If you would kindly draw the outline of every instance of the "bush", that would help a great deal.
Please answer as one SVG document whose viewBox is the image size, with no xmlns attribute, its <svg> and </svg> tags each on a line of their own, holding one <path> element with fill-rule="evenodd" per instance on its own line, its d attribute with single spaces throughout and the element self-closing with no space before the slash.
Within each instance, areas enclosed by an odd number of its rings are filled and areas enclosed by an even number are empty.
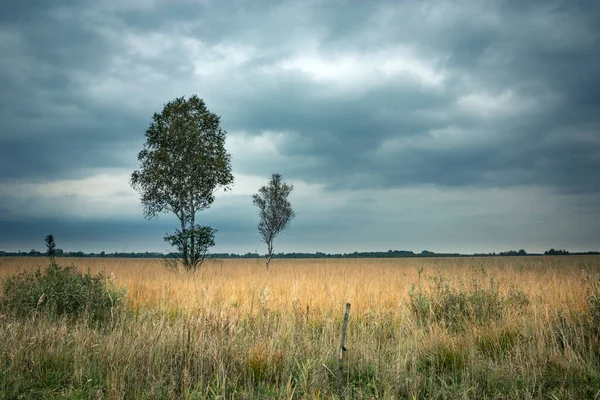
<svg viewBox="0 0 600 400">
<path fill-rule="evenodd" d="M 93 276 L 89 271 L 85 274 L 78 272 L 75 266 L 61 266 L 52 261 L 45 271 L 24 272 L 10 277 L 2 283 L 2 298 L 0 298 L 0 312 L 8 314 L 27 317 L 39 313 L 54 317 L 62 317 L 77 318 L 85 316 L 93 321 L 101 321 L 110 316 L 114 307 L 122 303 L 126 290 L 116 290 L 103 274 Z"/>
</svg>

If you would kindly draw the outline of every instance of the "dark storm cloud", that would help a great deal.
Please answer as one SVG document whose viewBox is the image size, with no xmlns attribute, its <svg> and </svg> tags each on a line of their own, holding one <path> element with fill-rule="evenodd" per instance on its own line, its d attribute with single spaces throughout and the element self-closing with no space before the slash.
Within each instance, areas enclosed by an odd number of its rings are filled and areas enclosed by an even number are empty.
<svg viewBox="0 0 600 400">
<path fill-rule="evenodd" d="M 443 91 L 395 82 L 370 88 L 358 96 L 335 94 L 320 96 L 328 88 L 297 72 L 278 76 L 276 85 L 264 80 L 241 95 L 240 106 L 233 106 L 227 119 L 234 127 L 258 133 L 270 129 L 296 132 L 280 149 L 285 155 L 318 157 L 319 161 L 312 170 L 294 171 L 292 164 L 279 167 L 298 178 L 337 186 L 381 184 L 387 187 L 424 183 L 455 186 L 507 186 L 525 184 L 547 185 L 569 191 L 597 191 L 600 186 L 592 171 L 600 168 L 600 80 L 599 7 L 593 2 L 537 2 L 476 5 L 472 7 L 423 6 L 405 2 L 399 6 L 384 4 L 379 7 L 351 4 L 319 6 L 309 11 L 323 53 L 347 50 L 362 51 L 391 44 L 407 44 L 421 49 L 424 54 L 440 56 L 439 64 L 448 74 Z M 452 145 L 441 149 L 432 138 L 430 147 L 401 148 L 385 157 L 365 157 L 389 138 L 430 137 L 432 131 L 446 126 L 480 133 L 491 139 L 462 148 Z M 484 117 L 456 110 L 456 101 L 473 93 L 495 98 L 510 93 L 506 106 L 515 109 L 505 114 L 493 108 Z M 336 18 L 342 9 L 352 14 L 358 8 L 363 18 Z M 534 103 L 528 110 L 521 100 Z M 383 17 L 385 29 L 377 28 Z"/>
<path fill-rule="evenodd" d="M 0 22 L 0 48 L 3 52 L 3 59 L 0 63 L 0 173 L 0 180 L 28 179 L 39 180 L 81 177 L 89 175 L 91 169 L 118 165 L 123 162 L 120 153 L 134 142 L 137 147 L 142 140 L 133 138 L 131 133 L 137 133 L 147 125 L 134 115 L 125 115 L 117 108 L 110 109 L 87 101 L 81 94 L 75 82 L 75 78 L 79 72 L 94 73 L 102 69 L 108 52 L 112 45 L 86 30 L 83 19 L 61 15 L 61 10 L 71 6 L 76 10 L 84 10 L 77 1 L 40 2 L 3 2 L 0 12 L 3 16 Z"/>
<path fill-rule="evenodd" d="M 598 190 L 600 185 L 587 171 L 600 167 L 598 138 L 600 98 L 599 6 L 592 2 L 514 2 L 465 4 L 406 2 L 328 2 L 310 3 L 234 2 L 183 3 L 141 1 L 129 6 L 115 2 L 103 3 L 67 1 L 29 5 L 18 3 L 2 5 L 2 47 L 7 57 L 0 66 L 2 133 L 0 137 L 3 178 L 71 175 L 76 168 L 95 168 L 108 161 L 115 166 L 114 148 L 138 145 L 153 109 L 129 113 L 86 96 L 78 76 L 100 76 L 112 67 L 115 57 L 125 59 L 121 69 L 140 67 L 175 81 L 189 80 L 189 94 L 204 88 L 230 131 L 240 130 L 257 135 L 268 129 L 295 133 L 277 149 L 285 156 L 316 158 L 313 169 L 295 171 L 293 166 L 278 166 L 294 178 L 336 186 L 359 186 L 371 183 L 391 187 L 423 183 L 495 186 L 537 183 L 575 190 Z M 273 67 L 313 47 L 315 56 L 334 62 L 337 56 L 368 54 L 388 50 L 393 46 L 406 46 L 444 75 L 443 87 L 433 87 L 398 76 L 377 84 L 366 83 L 364 88 L 351 95 L 296 69 L 265 73 L 262 67 Z M 194 77 L 184 50 L 171 45 L 162 55 L 146 57 L 126 49 L 118 38 L 129 31 L 143 35 L 180 32 L 207 45 L 247 45 L 258 49 L 252 57 L 234 68 L 230 87 L 212 87 Z M 384 155 L 372 156 L 391 138 L 432 137 L 432 131 L 447 128 L 484 132 L 491 140 L 463 148 L 439 146 L 397 149 Z M 501 116 L 493 107 L 485 118 L 456 108 L 460 98 L 478 92 L 493 99 L 510 92 L 507 107 L 519 107 L 520 98 L 537 103 L 525 112 Z M 156 98 L 155 108 L 170 99 Z M 571 139 L 588 135 L 588 140 Z M 261 169 L 245 172 L 266 173 Z M 28 160 L 25 154 L 37 154 Z"/>
<path fill-rule="evenodd" d="M 598 95 L 600 91 L 598 25 L 598 7 L 590 3 L 581 8 L 576 5 L 541 2 L 527 8 L 495 10 L 489 5 L 490 12 L 498 22 L 488 25 L 477 21 L 476 15 L 466 12 L 450 13 L 451 25 L 433 26 L 425 23 L 410 36 L 403 32 L 390 33 L 398 41 L 421 37 L 426 48 L 447 56 L 446 66 L 452 75 L 446 105 L 410 103 L 397 108 L 404 124 L 417 124 L 406 129 L 395 121 L 388 125 L 394 132 L 392 136 L 403 137 L 414 135 L 426 136 L 443 124 L 482 132 L 494 139 L 478 145 L 465 147 L 401 149 L 382 162 L 385 168 L 372 168 L 379 163 L 358 163 L 355 172 L 374 172 L 364 183 L 385 180 L 388 186 L 428 182 L 443 185 L 473 185 L 496 186 L 537 183 L 574 190 L 599 190 L 600 184 L 592 172 L 599 167 L 599 108 Z M 508 89 L 516 91 L 516 97 L 527 96 L 540 103 L 540 108 L 513 117 L 480 119 L 452 113 L 452 96 L 456 98 L 475 89 L 499 94 Z M 451 113 L 440 121 L 417 120 L 410 113 L 422 109 L 446 109 Z M 368 133 L 375 144 L 390 135 L 374 123 L 371 130 L 363 129 L 358 135 Z M 414 91 L 396 90 L 395 95 L 412 99 Z M 361 143 L 353 148 L 355 155 L 370 148 Z M 474 87 L 464 88 L 464 79 L 475 81 Z M 362 119 L 359 111 L 351 118 Z M 587 136 L 586 140 L 578 140 L 576 136 Z M 366 96 L 362 100 L 369 104 L 370 97 Z M 335 129 L 337 118 L 331 120 Z M 373 115 L 370 109 L 364 115 Z"/>
<path fill-rule="evenodd" d="M 36 182 L 60 179 L 72 179 L 83 178 L 92 174 L 94 170 L 123 166 L 135 167 L 136 150 L 140 147 L 142 140 L 138 140 L 112 135 L 110 128 L 101 129 L 89 127 L 79 128 L 64 126 L 59 129 L 75 129 L 74 133 L 60 132 L 53 136 L 50 130 L 37 137 L 12 137 L 0 139 L 0 180 L 8 180 L 25 179 Z M 131 128 L 130 132 L 138 133 L 145 124 Z M 116 129 L 122 129 L 128 125 L 122 124 Z M 123 154 L 128 154 L 127 159 Z"/>
</svg>

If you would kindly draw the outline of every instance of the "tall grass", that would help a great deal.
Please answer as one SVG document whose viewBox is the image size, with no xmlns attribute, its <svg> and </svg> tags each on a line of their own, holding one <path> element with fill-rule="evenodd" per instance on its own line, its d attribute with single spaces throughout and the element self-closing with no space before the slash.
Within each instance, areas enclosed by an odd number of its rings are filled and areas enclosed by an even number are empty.
<svg viewBox="0 0 600 400">
<path fill-rule="evenodd" d="M 352 303 L 348 333 L 348 362 L 344 371 L 349 398 L 593 398 L 600 393 L 598 330 L 600 257 L 576 257 L 553 257 L 349 260 L 274 260 L 270 272 L 254 260 L 215 260 L 207 263 L 195 274 L 167 272 L 157 260 L 97 259 L 56 259 L 61 264 L 75 263 L 81 270 L 110 275 L 117 286 L 127 289 L 127 304 L 110 326 L 96 328 L 82 320 L 22 317 L 0 314 L 0 398 L 36 397 L 79 398 L 333 398 L 337 390 L 334 374 L 344 303 Z M 0 258 L 0 280 L 39 267 L 43 260 L 32 258 Z"/>
</svg>

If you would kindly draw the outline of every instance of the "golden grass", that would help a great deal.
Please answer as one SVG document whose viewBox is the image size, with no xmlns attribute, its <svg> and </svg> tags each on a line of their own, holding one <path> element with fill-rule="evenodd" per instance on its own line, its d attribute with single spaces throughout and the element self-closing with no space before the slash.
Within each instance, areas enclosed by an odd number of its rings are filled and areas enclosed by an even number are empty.
<svg viewBox="0 0 600 400">
<path fill-rule="evenodd" d="M 396 311 L 401 308 L 412 284 L 427 283 L 427 277 L 442 275 L 451 280 L 467 281 L 482 278 L 482 271 L 505 283 L 504 288 L 513 283 L 523 289 L 538 305 L 552 308 L 567 302 L 581 303 L 584 297 L 586 277 L 595 278 L 600 264 L 600 256 L 574 257 L 460 258 L 396 259 L 321 259 L 275 260 L 270 271 L 266 271 L 263 263 L 254 259 L 234 260 L 208 260 L 198 272 L 191 274 L 183 272 L 175 274 L 166 270 L 157 259 L 58 258 L 57 263 L 64 265 L 74 264 L 83 271 L 102 272 L 113 277 L 117 286 L 126 288 L 134 307 L 149 306 L 172 307 L 190 311 L 209 308 L 221 310 L 237 309 L 239 314 L 256 311 L 256 305 L 268 295 L 268 303 L 273 307 L 285 310 L 300 306 L 318 313 L 340 312 L 346 302 L 352 303 L 352 313 Z M 8 258 L 0 258 L 0 279 L 14 273 L 46 267 L 47 261 L 42 258 Z"/>
<path fill-rule="evenodd" d="M 96 331 L 80 323 L 75 326 L 39 319 L 35 321 L 5 320 L 11 325 L 0 328 L 0 368 L 9 369 L 14 376 L 0 375 L 0 399 L 2 395 L 2 379 L 8 384 L 28 382 L 53 370 L 62 378 L 56 385 L 66 388 L 65 395 L 98 393 L 107 398 L 176 398 L 194 395 L 198 398 L 312 398 L 331 397 L 337 388 L 329 369 L 334 369 L 344 303 L 351 302 L 346 379 L 352 397 L 383 398 L 414 397 L 467 398 L 584 397 L 600 387 L 597 357 L 582 327 L 570 329 L 571 316 L 586 310 L 590 287 L 600 276 L 600 256 L 568 257 L 532 257 L 403 259 L 273 260 L 270 272 L 257 260 L 210 260 L 195 274 L 168 272 L 157 259 L 58 259 L 58 263 L 113 276 L 116 286 L 126 288 L 131 311 L 121 316 L 108 331 Z M 507 294 L 512 284 L 522 290 L 531 301 L 524 309 L 505 311 L 504 319 L 481 324 L 471 323 L 457 333 L 437 324 L 421 326 L 408 307 L 408 294 L 413 284 L 429 289 L 430 277 L 445 276 L 455 288 L 473 281 L 486 283 L 491 277 L 502 283 L 500 291 Z M 37 258 L 0 258 L 0 278 L 47 265 L 46 260 Z M 569 330 L 568 345 L 557 343 L 557 331 Z M 566 325 L 556 325 L 559 314 L 567 317 Z M 49 366 L 31 369 L 30 360 Z"/>
</svg>

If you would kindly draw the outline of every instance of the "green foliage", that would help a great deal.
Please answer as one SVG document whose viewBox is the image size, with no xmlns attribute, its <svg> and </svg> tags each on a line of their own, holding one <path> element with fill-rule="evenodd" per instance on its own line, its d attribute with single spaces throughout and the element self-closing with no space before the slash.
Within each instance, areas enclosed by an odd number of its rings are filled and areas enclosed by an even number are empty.
<svg viewBox="0 0 600 400">
<path fill-rule="evenodd" d="M 174 234 L 165 236 L 165 241 L 178 249 L 182 249 L 186 246 L 189 246 L 188 255 L 189 263 L 183 263 L 184 269 L 189 270 L 194 269 L 197 265 L 201 265 L 207 256 L 209 248 L 215 245 L 214 237 L 217 230 L 207 226 L 194 225 L 194 227 L 183 231 L 177 228 Z M 167 264 L 168 268 L 172 268 L 178 264 L 169 263 Z"/>
<path fill-rule="evenodd" d="M 140 192 L 145 215 L 149 217 L 154 217 L 163 212 L 172 212 L 179 216 L 189 214 L 209 207 L 214 200 L 214 192 L 217 187 L 223 186 L 227 187 L 233 183 L 233 177 L 231 173 L 230 157 L 224 148 L 226 133 L 220 126 L 220 118 L 208 110 L 203 100 L 194 95 L 187 100 L 182 96 L 166 104 L 162 112 L 153 114 L 153 120 L 145 134 L 147 140 L 138 156 L 141 169 L 134 171 L 131 177 L 131 185 Z"/>
<path fill-rule="evenodd" d="M 106 278 L 101 274 L 93 276 L 89 271 L 85 274 L 78 272 L 75 266 L 61 266 L 53 262 L 44 271 L 24 272 L 10 277 L 2 283 L 2 297 L 0 301 L 0 312 L 16 316 L 28 317 L 37 314 L 43 314 L 52 317 L 63 317 L 76 318 L 84 316 L 93 321 L 102 321 L 111 315 L 111 310 L 122 303 L 125 294 L 125 290 L 117 290 L 108 283 Z"/>
<path fill-rule="evenodd" d="M 187 269 L 195 269 L 202 259 L 198 257 L 196 230 L 206 228 L 195 225 L 196 213 L 210 207 L 214 200 L 214 192 L 222 186 L 226 191 L 233 183 L 233 176 L 231 172 L 230 157 L 225 148 L 226 131 L 220 128 L 220 118 L 208 110 L 203 100 L 194 95 L 187 100 L 183 97 L 177 98 L 166 104 L 161 114 L 155 113 L 152 122 L 146 132 L 146 142 L 138 157 L 140 168 L 132 173 L 131 184 L 140 194 L 145 216 L 149 218 L 153 218 L 164 212 L 171 212 L 180 220 L 181 230 L 164 239 L 175 245 L 181 255 L 180 259 Z M 211 241 L 202 241 L 203 246 Z"/>
<path fill-rule="evenodd" d="M 530 304 L 529 296 L 520 288 L 516 286 L 511 284 L 504 303 L 507 308 L 511 308 L 515 311 L 522 312 L 524 308 Z"/>
<path fill-rule="evenodd" d="M 501 294 L 500 289 L 501 284 L 492 277 L 487 281 L 487 285 L 483 285 L 474 279 L 467 285 L 461 283 L 458 289 L 450 284 L 442 275 L 431 278 L 428 292 L 420 284 L 418 287 L 413 284 L 409 293 L 408 306 L 419 322 L 424 325 L 432 323 L 438 323 L 454 331 L 464 330 L 467 323 L 484 323 L 501 320 L 505 308 L 510 307 L 520 310 L 529 304 L 529 299 L 523 291 L 511 285 L 508 294 Z"/>
<path fill-rule="evenodd" d="M 381 398 L 384 391 L 381 380 L 378 378 L 375 366 L 365 363 L 356 363 L 348 366 L 348 370 L 345 374 L 346 384 L 346 390 L 351 398 Z"/>
</svg>

